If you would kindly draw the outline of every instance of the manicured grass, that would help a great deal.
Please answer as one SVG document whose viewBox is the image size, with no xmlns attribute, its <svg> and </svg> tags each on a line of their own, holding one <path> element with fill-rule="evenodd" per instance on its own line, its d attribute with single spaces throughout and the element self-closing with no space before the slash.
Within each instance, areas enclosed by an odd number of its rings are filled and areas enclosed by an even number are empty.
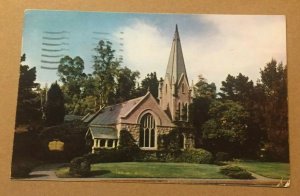
<svg viewBox="0 0 300 196">
<path fill-rule="evenodd" d="M 123 162 L 119 163 L 105 163 L 93 164 L 91 168 L 91 177 L 98 178 L 187 178 L 210 179 L 227 179 L 228 177 L 220 173 L 219 172 L 219 166 L 207 164 L 201 164 L 179 163 L 169 163 L 147 162 Z M 68 168 L 61 168 L 55 172 L 58 177 L 68 177 Z"/>
<path fill-rule="evenodd" d="M 237 165 L 247 170 L 265 177 L 276 179 L 281 179 L 281 178 L 285 179 L 289 179 L 290 177 L 290 167 L 289 163 L 268 162 L 267 162 L 247 161 L 243 161 L 239 162 L 229 162 L 230 164 Z"/>
<path fill-rule="evenodd" d="M 209 164 L 174 163 L 145 162 L 120 162 L 118 163 L 103 163 L 93 164 L 91 167 L 91 178 L 183 178 L 206 179 L 228 179 L 229 177 L 224 175 L 219 172 L 220 166 Z M 289 179 L 290 174 L 289 165 L 288 163 L 267 162 L 247 161 L 242 161 L 238 162 L 228 162 L 228 164 L 235 165 L 239 166 L 247 170 L 262 176 L 275 179 Z M 56 175 L 63 178 L 70 177 L 68 173 L 69 169 L 68 167 L 59 168 L 56 172 Z"/>
</svg>

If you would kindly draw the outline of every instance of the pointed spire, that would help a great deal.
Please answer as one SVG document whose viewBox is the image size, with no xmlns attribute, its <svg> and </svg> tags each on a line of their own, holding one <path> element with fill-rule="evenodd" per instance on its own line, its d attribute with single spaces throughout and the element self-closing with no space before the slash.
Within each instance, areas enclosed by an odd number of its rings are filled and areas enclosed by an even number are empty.
<svg viewBox="0 0 300 196">
<path fill-rule="evenodd" d="M 165 78 L 168 78 L 171 85 L 172 84 L 177 84 L 177 83 L 180 78 L 182 74 L 186 74 L 184 75 L 187 76 L 186 71 L 183 55 L 183 54 L 180 41 L 179 33 L 177 24 L 176 24 L 174 36 L 173 40 L 170 54 Z"/>
</svg>

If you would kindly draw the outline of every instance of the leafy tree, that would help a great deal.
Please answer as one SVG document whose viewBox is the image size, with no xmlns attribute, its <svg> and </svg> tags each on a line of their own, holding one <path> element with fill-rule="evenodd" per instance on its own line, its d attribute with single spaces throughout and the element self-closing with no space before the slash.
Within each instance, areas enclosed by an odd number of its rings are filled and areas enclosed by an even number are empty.
<svg viewBox="0 0 300 196">
<path fill-rule="evenodd" d="M 201 75 L 198 76 L 198 81 L 194 86 L 193 88 L 194 94 L 195 97 L 200 98 L 215 99 L 216 97 L 216 85 L 214 83 L 210 83 L 210 85 L 205 78 Z"/>
<path fill-rule="evenodd" d="M 82 94 L 83 84 L 85 83 L 86 75 L 83 71 L 84 69 L 84 64 L 83 60 L 79 57 L 78 56 L 73 59 L 68 56 L 64 56 L 60 61 L 60 63 L 58 67 L 58 71 L 57 73 L 61 82 L 63 82 L 63 87 L 62 89 L 65 95 L 66 107 L 68 113 L 72 113 L 76 114 L 77 112 L 75 111 L 78 106 Z"/>
<path fill-rule="evenodd" d="M 246 109 L 249 114 L 249 117 L 247 122 L 246 139 L 243 151 L 244 151 L 244 156 L 248 158 L 257 158 L 258 153 L 260 150 L 262 142 L 265 136 L 264 130 L 262 128 L 261 117 L 261 113 L 260 109 L 261 105 L 260 99 L 264 96 L 258 87 L 257 88 L 249 78 L 241 73 L 235 77 L 230 75 L 227 76 L 226 81 L 222 82 L 221 92 L 219 94 L 222 100 L 230 100 L 235 101 L 239 103 Z M 251 148 L 248 147 L 251 146 Z"/>
<path fill-rule="evenodd" d="M 218 101 L 214 101 L 210 106 L 209 111 L 210 119 L 204 123 L 202 127 L 203 129 L 202 137 L 203 137 L 204 146 L 214 153 L 222 151 L 228 152 L 239 157 L 240 153 L 240 147 L 244 145 L 246 139 L 245 135 L 247 127 L 246 123 L 249 117 L 248 112 L 239 103 L 228 100 L 224 102 Z"/>
<path fill-rule="evenodd" d="M 267 139 L 265 146 L 270 154 L 269 155 L 271 159 L 275 160 L 288 161 L 289 157 L 288 132 L 288 119 L 287 88 L 287 71 L 286 67 L 282 63 L 278 63 L 274 60 L 271 60 L 261 72 L 261 79 L 257 85 L 264 94 L 264 98 L 262 101 L 261 113 L 263 114 L 263 127 L 266 131 Z"/>
<path fill-rule="evenodd" d="M 117 78 L 120 65 L 120 61 L 117 61 L 119 60 L 115 58 L 115 52 L 112 48 L 112 43 L 108 41 L 104 42 L 105 41 L 101 40 L 95 49 L 96 53 L 97 54 L 93 56 L 94 60 L 94 72 L 93 72 L 96 80 L 97 88 L 97 92 L 99 96 L 99 102 L 100 106 L 101 106 L 114 103 L 114 100 L 117 88 Z"/>
<path fill-rule="evenodd" d="M 139 95 L 141 96 L 146 94 L 148 90 L 150 91 L 153 96 L 157 99 L 158 97 L 158 88 L 159 82 L 156 75 L 156 72 L 150 73 L 151 74 L 147 74 L 147 75 L 141 82 L 141 86 L 139 90 Z"/>
<path fill-rule="evenodd" d="M 210 105 L 216 98 L 216 87 L 214 83 L 208 83 L 206 79 L 201 75 L 199 75 L 198 79 L 199 79 L 197 83 L 193 86 L 194 97 L 192 102 L 189 107 L 189 120 L 195 129 L 195 143 L 196 147 L 201 147 L 202 145 L 202 125 L 209 119 L 209 115 L 208 113 Z"/>
<path fill-rule="evenodd" d="M 135 88 L 137 80 L 137 79 L 139 76 L 139 72 L 135 71 L 136 72 L 131 71 L 129 68 L 125 67 L 124 68 L 120 68 L 117 78 L 116 100 L 116 102 L 123 102 L 123 101 L 131 99 L 135 97 Z"/>
<path fill-rule="evenodd" d="M 27 65 L 23 65 L 21 64 L 20 67 L 19 89 L 18 92 L 17 109 L 16 116 L 16 126 L 20 124 L 29 124 L 35 121 L 39 121 L 41 118 L 41 104 L 40 97 L 36 89 L 39 87 L 39 83 L 35 83 L 36 77 L 36 69 L 35 67 L 29 68 L 29 66 Z M 21 58 L 21 63 L 23 62 L 27 59 L 24 53 Z"/>
<path fill-rule="evenodd" d="M 47 125 L 55 125 L 60 124 L 64 122 L 65 111 L 64 102 L 64 97 L 62 92 L 57 82 L 56 82 L 52 84 L 48 91 L 47 96 L 46 106 L 45 110 L 46 120 Z"/>
</svg>

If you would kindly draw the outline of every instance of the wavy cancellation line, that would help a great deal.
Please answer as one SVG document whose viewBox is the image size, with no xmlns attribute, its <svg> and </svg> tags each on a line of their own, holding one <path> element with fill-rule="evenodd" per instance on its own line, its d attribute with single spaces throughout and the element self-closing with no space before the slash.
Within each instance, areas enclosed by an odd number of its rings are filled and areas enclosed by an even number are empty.
<svg viewBox="0 0 300 196">
<path fill-rule="evenodd" d="M 49 46 L 56 46 L 69 45 L 69 43 L 63 42 L 61 43 L 42 43 L 42 45 Z"/>
<path fill-rule="evenodd" d="M 46 40 L 59 40 L 70 39 L 67 37 L 47 37 L 43 36 L 42 38 Z"/>
<path fill-rule="evenodd" d="M 57 32 L 53 31 L 45 31 L 42 33 L 51 34 L 58 34 L 71 33 L 67 31 L 55 31 Z"/>
<path fill-rule="evenodd" d="M 62 49 L 50 49 L 42 48 L 42 51 L 53 52 L 67 51 L 70 49 L 60 48 Z"/>
<path fill-rule="evenodd" d="M 44 57 L 55 58 L 60 58 L 64 56 L 65 55 L 51 55 L 43 54 L 40 56 Z"/>
<path fill-rule="evenodd" d="M 51 61 L 41 60 L 42 63 L 57 64 L 61 63 L 58 61 Z"/>
<path fill-rule="evenodd" d="M 44 69 L 53 70 L 57 70 L 59 68 L 55 67 L 50 67 L 41 65 L 40 68 Z"/>
</svg>

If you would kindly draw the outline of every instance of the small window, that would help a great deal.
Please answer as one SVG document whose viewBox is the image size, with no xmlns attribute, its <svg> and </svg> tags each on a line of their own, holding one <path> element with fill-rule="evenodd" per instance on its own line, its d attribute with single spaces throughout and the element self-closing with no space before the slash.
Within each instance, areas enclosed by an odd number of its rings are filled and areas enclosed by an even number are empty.
<svg viewBox="0 0 300 196">
<path fill-rule="evenodd" d="M 184 84 L 182 84 L 182 92 L 183 94 L 185 89 L 184 88 Z"/>
<path fill-rule="evenodd" d="M 167 83 L 165 86 L 166 94 L 167 92 Z"/>
<path fill-rule="evenodd" d="M 107 147 L 113 147 L 113 140 L 111 138 L 109 141 L 108 139 L 108 143 Z"/>
<path fill-rule="evenodd" d="M 105 144 L 106 140 L 102 139 L 100 141 L 100 147 L 105 147 Z"/>
</svg>

